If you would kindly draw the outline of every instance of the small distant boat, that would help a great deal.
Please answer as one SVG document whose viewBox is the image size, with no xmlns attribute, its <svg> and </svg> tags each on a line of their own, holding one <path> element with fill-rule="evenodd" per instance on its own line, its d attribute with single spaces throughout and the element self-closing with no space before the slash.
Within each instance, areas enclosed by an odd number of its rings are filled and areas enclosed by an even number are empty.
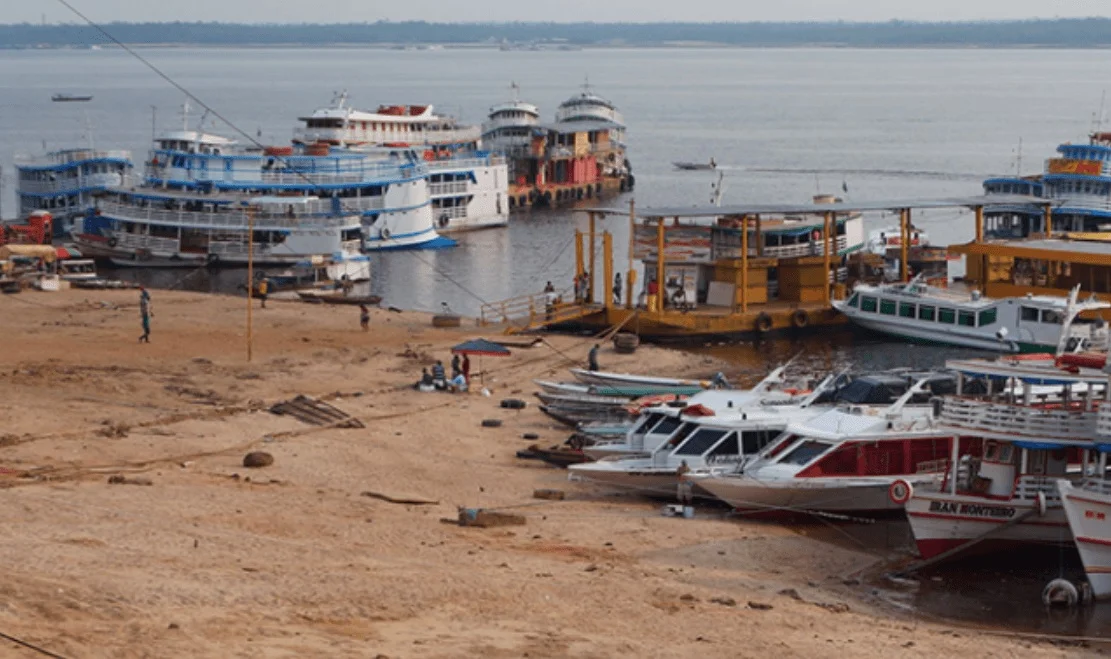
<svg viewBox="0 0 1111 659">
<path fill-rule="evenodd" d="M 682 162 L 675 162 L 673 163 L 676 168 L 682 170 L 694 171 L 705 170 L 712 170 L 716 169 L 716 163 L 712 157 L 708 163 Z"/>
<path fill-rule="evenodd" d="M 93 96 L 91 95 L 69 94 L 64 94 L 61 93 L 52 95 L 52 102 L 86 102 L 92 100 Z"/>
<path fill-rule="evenodd" d="M 374 306 L 379 304 L 382 300 L 381 296 L 375 295 L 347 295 L 342 292 L 304 291 L 297 291 L 298 295 L 303 301 L 313 303 L 360 305 L 367 305 Z"/>
</svg>

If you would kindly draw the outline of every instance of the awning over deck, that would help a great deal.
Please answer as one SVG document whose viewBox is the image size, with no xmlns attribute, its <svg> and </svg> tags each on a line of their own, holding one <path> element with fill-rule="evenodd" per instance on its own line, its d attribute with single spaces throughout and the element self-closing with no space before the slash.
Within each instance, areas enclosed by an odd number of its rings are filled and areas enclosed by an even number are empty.
<svg viewBox="0 0 1111 659">
<path fill-rule="evenodd" d="M 1040 240 L 1002 240 L 979 243 L 952 245 L 948 247 L 950 253 L 969 255 L 1003 256 L 1099 266 L 1111 266 L 1111 244 L 1104 242 L 1052 239 Z"/>
</svg>

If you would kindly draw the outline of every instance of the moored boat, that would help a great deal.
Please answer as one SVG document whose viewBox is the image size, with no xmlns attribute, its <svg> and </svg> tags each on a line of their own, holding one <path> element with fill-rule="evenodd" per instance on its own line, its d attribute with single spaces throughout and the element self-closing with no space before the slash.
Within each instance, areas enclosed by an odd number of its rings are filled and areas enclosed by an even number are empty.
<svg viewBox="0 0 1111 659">
<path fill-rule="evenodd" d="M 704 163 L 690 162 L 673 162 L 674 167 L 679 170 L 694 171 L 699 171 L 712 170 L 716 169 L 716 162 L 711 158 L 708 162 Z"/>
<path fill-rule="evenodd" d="M 361 305 L 376 306 L 383 300 L 380 295 L 367 295 L 349 294 L 344 292 L 320 291 L 298 291 L 297 293 L 302 301 L 313 303 L 320 303 L 337 305 Z"/>
</svg>

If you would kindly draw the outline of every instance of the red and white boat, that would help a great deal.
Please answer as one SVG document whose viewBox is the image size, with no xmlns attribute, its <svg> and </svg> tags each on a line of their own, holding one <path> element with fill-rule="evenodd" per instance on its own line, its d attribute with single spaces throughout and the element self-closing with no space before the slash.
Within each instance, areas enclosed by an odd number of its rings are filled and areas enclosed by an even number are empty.
<svg viewBox="0 0 1111 659">
<path fill-rule="evenodd" d="M 1101 409 L 1097 418 L 1097 451 L 1085 456 L 1083 473 L 1088 477 L 1076 484 L 1063 478 L 1057 482 L 1062 507 L 1071 530 L 1094 596 L 1098 599 L 1111 598 L 1111 480 L 1107 473 L 1108 454 L 1111 450 L 1111 404 Z"/>
<path fill-rule="evenodd" d="M 920 555 L 925 559 L 962 547 L 980 550 L 1019 543 L 1069 544 L 1073 540 L 1061 503 L 1057 481 L 1081 476 L 1080 464 L 1094 447 L 1098 412 L 1107 397 L 1107 376 L 1086 359 L 1056 358 L 1050 355 L 1029 355 L 1024 358 L 949 361 L 947 367 L 961 374 L 959 393 L 939 400 L 937 420 L 956 434 L 978 438 L 954 443 L 943 481 L 936 485 L 913 488 L 905 508 Z M 988 394 L 968 395 L 965 388 L 970 382 L 989 383 Z"/>
</svg>

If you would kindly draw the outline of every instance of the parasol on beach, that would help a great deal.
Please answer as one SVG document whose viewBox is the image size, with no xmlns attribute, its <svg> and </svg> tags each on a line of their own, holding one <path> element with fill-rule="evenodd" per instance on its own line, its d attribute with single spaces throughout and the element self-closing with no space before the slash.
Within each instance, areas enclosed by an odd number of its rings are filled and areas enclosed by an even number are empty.
<svg viewBox="0 0 1111 659">
<path fill-rule="evenodd" d="M 451 349 L 453 354 L 468 355 L 473 355 L 479 357 L 479 371 L 480 379 L 484 384 L 484 376 L 482 368 L 481 360 L 483 356 L 498 357 L 504 357 L 512 355 L 510 350 L 501 345 L 482 338 L 470 340 L 455 346 Z"/>
</svg>

